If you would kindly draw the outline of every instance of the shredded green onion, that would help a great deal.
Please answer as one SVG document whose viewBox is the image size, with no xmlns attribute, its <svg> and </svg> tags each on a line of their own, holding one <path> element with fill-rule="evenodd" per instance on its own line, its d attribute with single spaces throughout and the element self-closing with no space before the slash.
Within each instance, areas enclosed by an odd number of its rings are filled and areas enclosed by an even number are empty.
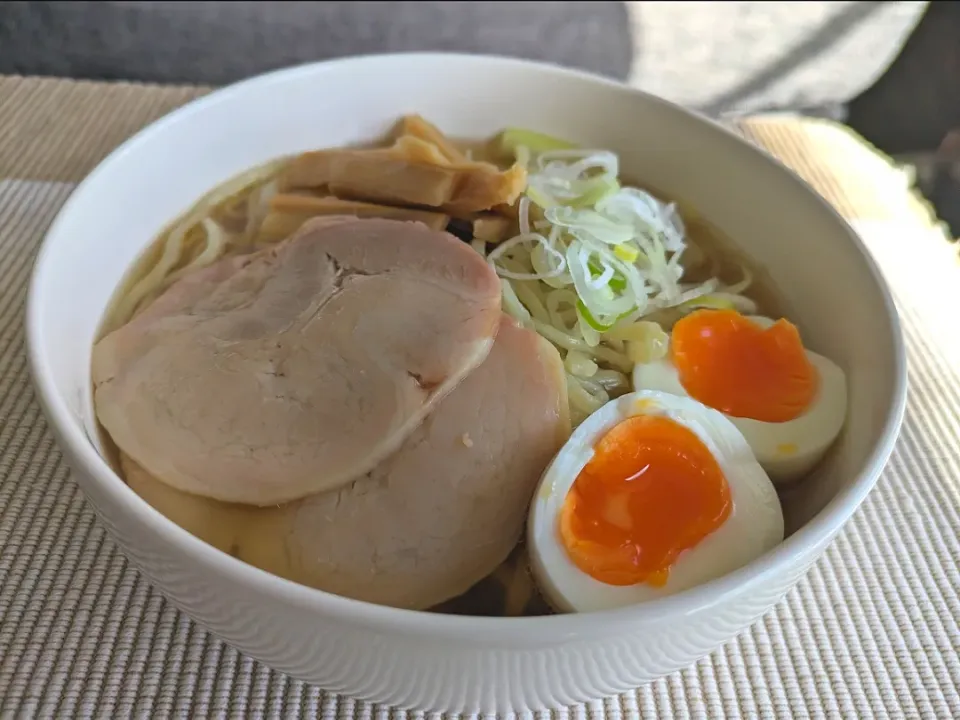
<svg viewBox="0 0 960 720">
<path fill-rule="evenodd" d="M 578 300 L 576 306 L 579 314 L 590 327 L 597 331 L 602 333 L 612 328 L 615 322 L 607 324 L 602 323 L 594 318 L 582 300 Z"/>
<path fill-rule="evenodd" d="M 503 280 L 504 310 L 567 353 L 575 353 L 568 364 L 568 379 L 578 387 L 569 389 L 575 417 L 586 417 L 609 392 L 592 379 L 598 373 L 613 372 L 620 376 L 636 362 L 663 356 L 667 338 L 660 326 L 642 318 L 667 311 L 682 314 L 699 307 L 733 308 L 742 311 L 756 310 L 756 305 L 742 294 L 754 280 L 745 269 L 743 281 L 724 288 L 716 277 L 698 284 L 683 283 L 682 255 L 689 246 L 684 226 L 676 208 L 639 189 L 620 186 L 618 157 L 609 151 L 581 149 L 556 138 L 513 127 L 498 136 L 499 147 L 523 158 L 528 171 L 528 185 L 518 205 L 520 234 L 499 244 L 486 258 Z M 588 362 L 601 366 L 596 371 Z M 534 217 L 531 206 L 538 208 Z"/>
<path fill-rule="evenodd" d="M 532 154 L 539 154 L 550 151 L 574 149 L 575 145 L 569 142 L 535 131 L 519 128 L 506 128 L 496 139 L 496 146 L 503 155 L 516 157 L 518 149 L 522 147 Z"/>
</svg>

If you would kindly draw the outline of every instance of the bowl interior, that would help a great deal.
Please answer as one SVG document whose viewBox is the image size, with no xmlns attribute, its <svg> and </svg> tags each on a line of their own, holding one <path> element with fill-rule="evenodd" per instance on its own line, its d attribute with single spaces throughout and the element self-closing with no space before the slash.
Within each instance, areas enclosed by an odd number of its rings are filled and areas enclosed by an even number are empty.
<svg viewBox="0 0 960 720">
<path fill-rule="evenodd" d="M 310 149 L 369 140 L 384 133 L 400 114 L 418 112 L 455 136 L 484 137 L 507 125 L 528 127 L 619 153 L 625 175 L 689 203 L 771 273 L 809 347 L 841 364 L 848 376 L 850 406 L 847 428 L 835 450 L 818 473 L 786 498 L 789 527 L 801 527 L 846 489 L 861 497 L 877 473 L 878 447 L 887 443 L 903 394 L 899 334 L 892 305 L 870 261 L 845 224 L 792 174 L 722 129 L 662 101 L 589 76 L 518 61 L 462 56 L 407 55 L 363 58 L 295 68 L 237 84 L 174 113 L 132 139 L 89 176 L 69 200 L 49 232 L 34 275 L 28 321 L 33 362 L 41 393 L 63 437 L 97 445 L 89 379 L 91 344 L 112 293 L 143 248 L 170 221 L 216 184 L 269 159 Z M 104 465 L 94 481 L 118 486 L 121 481 Z M 830 522 L 837 526 L 853 508 L 837 511 Z M 826 522 L 818 531 L 824 535 L 835 529 Z"/>
</svg>

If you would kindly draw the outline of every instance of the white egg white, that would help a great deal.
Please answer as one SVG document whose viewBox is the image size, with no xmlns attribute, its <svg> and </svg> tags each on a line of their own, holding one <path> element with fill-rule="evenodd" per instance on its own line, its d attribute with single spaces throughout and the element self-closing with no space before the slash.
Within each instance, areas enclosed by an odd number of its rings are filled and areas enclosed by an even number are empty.
<svg viewBox="0 0 960 720">
<path fill-rule="evenodd" d="M 848 401 L 845 374 L 834 362 L 807 349 L 806 354 L 819 375 L 819 389 L 814 399 L 803 415 L 793 420 L 777 423 L 764 422 L 752 419 L 727 416 L 743 435 L 758 461 L 775 484 L 784 485 L 792 482 L 807 474 L 823 457 L 840 432 L 845 421 Z M 669 355 L 657 362 L 634 365 L 632 378 L 634 390 L 653 389 L 681 396 L 690 397 L 679 380 L 679 375 Z M 752 321 L 764 328 L 770 327 L 776 321 L 762 316 L 748 316 Z"/>
<path fill-rule="evenodd" d="M 676 593 L 724 575 L 747 564 L 780 543 L 784 536 L 783 514 L 775 489 L 737 428 L 721 414 L 691 399 L 654 391 L 630 393 L 609 402 L 591 415 L 579 426 L 545 471 L 531 506 L 527 531 L 531 570 L 539 588 L 549 603 L 561 612 L 584 612 L 621 607 Z M 593 455 L 596 443 L 609 431 L 625 419 L 640 415 L 663 415 L 689 429 L 702 441 L 717 461 L 730 489 L 732 509 L 724 524 L 694 547 L 682 553 L 671 568 L 665 586 L 657 587 L 644 583 L 628 586 L 615 586 L 598 581 L 579 569 L 568 556 L 559 533 L 560 512 L 569 491 L 580 472 Z"/>
</svg>

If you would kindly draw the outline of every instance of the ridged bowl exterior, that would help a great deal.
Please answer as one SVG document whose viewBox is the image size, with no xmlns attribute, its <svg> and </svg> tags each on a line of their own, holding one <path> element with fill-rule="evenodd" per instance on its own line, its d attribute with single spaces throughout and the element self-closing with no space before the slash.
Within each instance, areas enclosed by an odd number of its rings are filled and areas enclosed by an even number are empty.
<svg viewBox="0 0 960 720">
<path fill-rule="evenodd" d="M 563 706 L 626 692 L 691 664 L 741 633 L 771 609 L 807 570 L 822 548 L 776 577 L 769 577 L 757 592 L 740 593 L 669 623 L 660 621 L 639 622 L 597 631 L 596 636 L 522 648 L 473 646 L 457 641 L 437 641 L 324 620 L 308 609 L 283 601 L 246 584 L 212 579 L 206 569 L 187 555 L 172 555 L 161 538 L 150 537 L 84 479 L 74 475 L 101 520 L 127 556 L 179 608 L 234 647 L 284 673 L 334 692 L 402 708 L 454 712 L 516 712 Z"/>
</svg>

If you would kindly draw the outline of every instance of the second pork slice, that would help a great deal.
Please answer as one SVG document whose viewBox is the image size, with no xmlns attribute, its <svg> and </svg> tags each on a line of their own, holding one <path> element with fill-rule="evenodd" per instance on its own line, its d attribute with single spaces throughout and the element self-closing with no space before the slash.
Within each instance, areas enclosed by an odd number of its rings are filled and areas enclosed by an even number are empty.
<svg viewBox="0 0 960 720">
<path fill-rule="evenodd" d="M 504 316 L 494 347 L 483 364 L 454 389 L 391 457 L 348 486 L 277 507 L 253 508 L 220 503 L 175 491 L 152 477 L 127 458 L 120 460 L 130 486 L 153 507 L 201 539 L 257 567 L 299 583 L 360 600 L 409 609 L 426 609 L 463 593 L 499 566 L 518 543 L 533 492 L 545 467 L 570 435 L 564 366 L 556 349 L 542 338 Z"/>
<path fill-rule="evenodd" d="M 309 222 L 294 236 L 280 245 L 246 256 L 226 259 L 177 282 L 129 323 L 106 336 L 93 349 L 96 415 L 119 448 L 158 479 L 181 490 L 224 501 L 261 505 L 277 504 L 340 486 L 370 470 L 402 444 L 433 406 L 485 359 L 493 343 L 499 321 L 500 289 L 497 277 L 477 253 L 448 234 L 419 224 L 377 219 L 325 218 Z"/>
</svg>

